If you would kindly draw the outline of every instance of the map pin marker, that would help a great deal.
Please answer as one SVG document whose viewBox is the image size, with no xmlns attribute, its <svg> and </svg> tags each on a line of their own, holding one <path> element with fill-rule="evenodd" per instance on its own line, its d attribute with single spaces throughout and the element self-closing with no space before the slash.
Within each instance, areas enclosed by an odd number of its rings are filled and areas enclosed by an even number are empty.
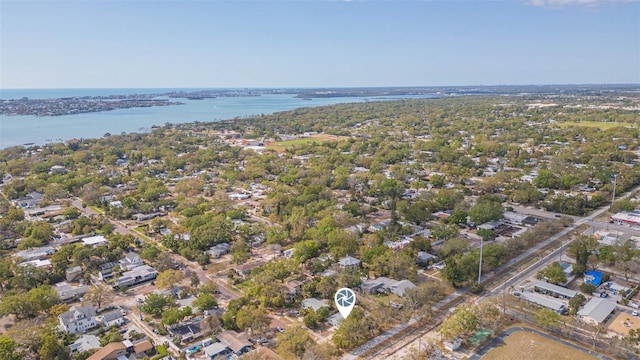
<svg viewBox="0 0 640 360">
<path fill-rule="evenodd" d="M 356 298 L 355 293 L 351 289 L 347 288 L 340 288 L 336 293 L 334 297 L 337 308 L 340 313 L 345 320 L 347 318 L 354 307 Z"/>
</svg>

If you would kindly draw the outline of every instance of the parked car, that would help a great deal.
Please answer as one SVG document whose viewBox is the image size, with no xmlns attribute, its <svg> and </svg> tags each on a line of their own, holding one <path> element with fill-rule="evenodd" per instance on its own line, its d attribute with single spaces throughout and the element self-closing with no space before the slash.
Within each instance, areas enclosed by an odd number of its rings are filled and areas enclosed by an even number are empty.
<svg viewBox="0 0 640 360">
<path fill-rule="evenodd" d="M 276 330 L 281 333 L 285 332 L 284 331 L 284 328 L 282 327 L 277 327 Z"/>
<path fill-rule="evenodd" d="M 634 316 L 638 316 L 639 315 L 638 311 L 634 311 L 636 310 L 632 311 L 632 315 Z"/>
</svg>

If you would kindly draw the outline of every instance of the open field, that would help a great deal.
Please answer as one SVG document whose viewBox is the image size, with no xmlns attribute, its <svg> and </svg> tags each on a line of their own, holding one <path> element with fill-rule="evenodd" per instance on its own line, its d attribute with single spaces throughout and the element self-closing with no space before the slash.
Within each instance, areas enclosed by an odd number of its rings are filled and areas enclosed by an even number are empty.
<svg viewBox="0 0 640 360">
<path fill-rule="evenodd" d="M 266 148 L 278 151 L 283 151 L 296 145 L 302 145 L 314 142 L 318 143 L 323 142 L 330 141 L 334 141 L 338 140 L 338 136 L 328 135 L 317 135 L 315 136 L 300 138 L 292 140 L 284 141 L 273 142 L 266 144 Z"/>
<path fill-rule="evenodd" d="M 608 122 L 586 121 L 577 122 L 571 121 L 567 121 L 565 122 L 558 122 L 557 125 L 564 128 L 565 127 L 573 126 L 584 127 L 597 128 L 601 130 L 608 130 L 617 127 L 636 127 L 636 125 L 631 123 L 615 122 Z"/>
<path fill-rule="evenodd" d="M 627 313 L 620 313 L 608 324 L 608 329 L 616 332 L 622 335 L 628 335 L 630 329 L 636 329 L 640 328 L 640 317 L 636 317 L 631 315 Z"/>
<path fill-rule="evenodd" d="M 482 357 L 482 360 L 536 360 L 540 359 L 569 360 L 579 359 L 584 360 L 596 360 L 598 359 L 583 352 L 566 346 L 562 344 L 535 334 L 522 331 L 518 331 L 507 337 L 504 345 L 498 346 L 490 350 L 486 355 Z"/>
</svg>

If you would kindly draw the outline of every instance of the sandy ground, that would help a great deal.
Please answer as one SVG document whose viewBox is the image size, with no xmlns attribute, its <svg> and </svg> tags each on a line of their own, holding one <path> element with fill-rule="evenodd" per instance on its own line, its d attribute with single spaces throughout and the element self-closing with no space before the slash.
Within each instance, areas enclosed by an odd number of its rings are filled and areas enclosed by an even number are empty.
<svg viewBox="0 0 640 360">
<path fill-rule="evenodd" d="M 535 334 L 519 331 L 509 336 L 506 340 L 506 345 L 496 347 L 489 351 L 481 360 L 539 360 L 542 353 L 546 359 L 563 360 L 573 360 L 577 359 L 584 360 L 596 360 L 598 359 L 578 350 L 570 348 L 560 343 L 547 339 Z"/>
<path fill-rule="evenodd" d="M 636 329 L 640 328 L 640 317 L 633 316 L 629 314 L 625 313 L 620 313 L 609 323 L 608 329 L 616 332 L 622 335 L 628 335 L 629 330 Z"/>
</svg>

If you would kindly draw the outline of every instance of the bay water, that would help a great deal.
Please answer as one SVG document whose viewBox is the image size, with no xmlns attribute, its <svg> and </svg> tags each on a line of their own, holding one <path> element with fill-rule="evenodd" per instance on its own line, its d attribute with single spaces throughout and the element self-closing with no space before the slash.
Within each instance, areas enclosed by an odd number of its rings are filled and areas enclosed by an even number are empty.
<svg viewBox="0 0 640 360">
<path fill-rule="evenodd" d="M 269 114 L 304 107 L 383 100 L 433 97 L 429 95 L 403 96 L 313 98 L 312 100 L 297 99 L 294 94 L 264 94 L 259 96 L 220 97 L 201 100 L 171 99 L 185 103 L 185 105 L 122 109 L 109 111 L 57 116 L 12 116 L 0 115 L 0 149 L 12 146 L 30 144 L 42 145 L 51 142 L 61 142 L 75 138 L 97 138 L 109 133 L 114 135 L 124 133 L 147 132 L 155 125 L 201 122 L 209 122 L 261 114 Z M 55 98 L 78 96 L 98 96 L 140 94 L 158 94 L 176 91 L 192 91 L 201 89 L 24 89 L 18 90 L 0 89 L 0 99 L 19 99 L 25 97 L 32 99 Z"/>
</svg>

